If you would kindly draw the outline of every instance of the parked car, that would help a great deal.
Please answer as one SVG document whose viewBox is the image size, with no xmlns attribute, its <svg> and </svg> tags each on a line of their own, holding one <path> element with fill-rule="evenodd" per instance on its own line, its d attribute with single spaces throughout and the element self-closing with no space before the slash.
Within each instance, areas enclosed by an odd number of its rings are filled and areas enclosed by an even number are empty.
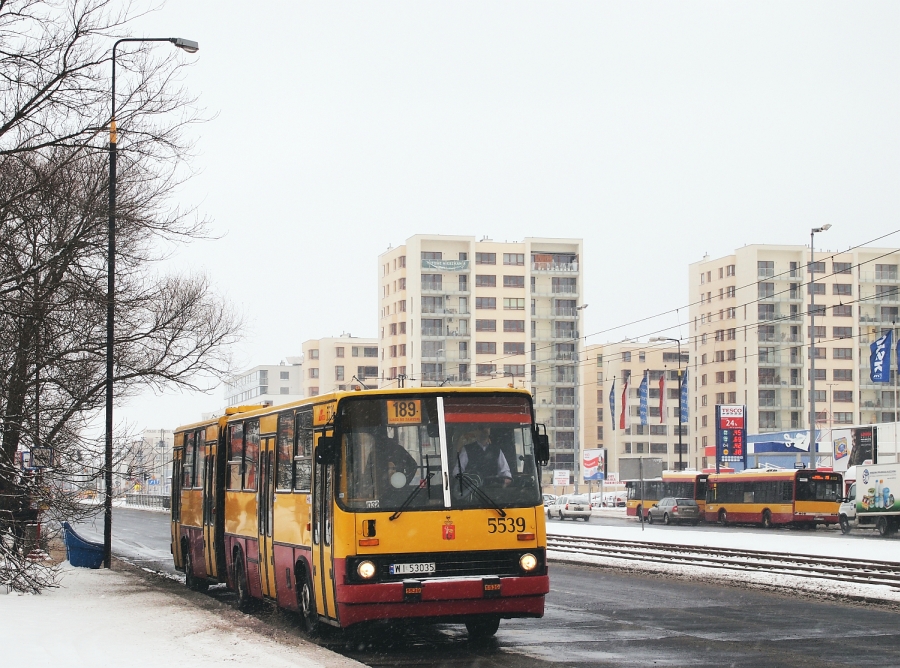
<svg viewBox="0 0 900 668">
<path fill-rule="evenodd" d="M 557 499 L 556 495 L 549 493 L 543 493 L 543 503 L 545 508 L 551 504 Z"/>
<path fill-rule="evenodd" d="M 573 519 L 582 518 L 585 522 L 589 521 L 591 514 L 590 504 L 586 495 L 562 495 L 547 507 L 547 518 L 553 518 L 564 519 L 569 518 Z"/>
<path fill-rule="evenodd" d="M 667 497 L 660 500 L 657 504 L 653 504 L 648 511 L 647 516 L 648 522 L 652 524 L 656 521 L 660 521 L 664 524 L 689 522 L 693 525 L 698 525 L 700 518 L 699 506 L 694 499 Z"/>
</svg>

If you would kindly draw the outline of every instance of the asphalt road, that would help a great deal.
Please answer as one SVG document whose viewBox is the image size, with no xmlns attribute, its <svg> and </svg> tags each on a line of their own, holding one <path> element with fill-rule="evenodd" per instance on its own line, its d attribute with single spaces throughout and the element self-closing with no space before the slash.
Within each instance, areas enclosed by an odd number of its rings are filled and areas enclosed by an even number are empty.
<svg viewBox="0 0 900 668">
<path fill-rule="evenodd" d="M 328 633 L 318 643 L 371 666 L 487 666 L 501 668 L 541 666 L 765 666 L 891 666 L 900 664 L 900 610 L 817 599 L 811 596 L 791 595 L 558 564 L 553 564 L 545 617 L 539 620 L 504 620 L 495 639 L 477 645 L 468 641 L 463 627 L 450 625 L 382 626 L 342 634 Z M 169 526 L 166 514 L 116 508 L 114 519 L 114 552 L 146 567 L 173 572 L 169 550 Z M 293 616 L 262 609 L 256 614 L 300 635 Z M 92 539 L 102 535 L 102 521 L 92 530 L 84 525 L 78 529 Z M 216 586 L 207 595 L 229 601 L 231 594 Z"/>
</svg>

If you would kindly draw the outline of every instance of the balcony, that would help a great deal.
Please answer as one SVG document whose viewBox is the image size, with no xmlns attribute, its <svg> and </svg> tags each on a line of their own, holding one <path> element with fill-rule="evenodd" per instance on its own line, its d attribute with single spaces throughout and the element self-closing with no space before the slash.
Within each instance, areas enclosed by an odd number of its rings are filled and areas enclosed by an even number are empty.
<svg viewBox="0 0 900 668">
<path fill-rule="evenodd" d="M 423 259 L 421 262 L 421 267 L 423 270 L 458 273 L 459 272 L 465 272 L 469 270 L 469 260 L 431 260 Z"/>
<path fill-rule="evenodd" d="M 900 283 L 900 276 L 891 272 L 886 272 L 871 271 L 867 272 L 860 272 L 858 281 L 862 283 Z"/>
<path fill-rule="evenodd" d="M 460 296 L 470 295 L 470 291 L 467 285 L 461 290 L 458 285 L 454 286 L 446 285 L 440 286 L 430 283 L 421 285 L 421 294 L 425 295 Z"/>
<path fill-rule="evenodd" d="M 450 308 L 430 307 L 428 308 L 423 308 L 421 312 L 423 316 L 427 316 L 436 315 L 446 317 L 451 319 L 460 316 L 467 316 L 472 314 L 467 310 L 459 311 L 458 309 Z"/>
<path fill-rule="evenodd" d="M 543 262 L 532 262 L 531 265 L 532 272 L 543 273 L 563 273 L 567 274 L 576 273 L 579 271 L 579 267 L 578 262 L 565 263 Z"/>
</svg>

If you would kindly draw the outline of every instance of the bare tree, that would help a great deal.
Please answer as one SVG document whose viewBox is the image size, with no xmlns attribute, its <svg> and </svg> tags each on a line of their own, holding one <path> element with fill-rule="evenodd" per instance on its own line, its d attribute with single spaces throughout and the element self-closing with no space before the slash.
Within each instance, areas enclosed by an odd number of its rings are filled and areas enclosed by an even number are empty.
<svg viewBox="0 0 900 668">
<path fill-rule="evenodd" d="M 28 559 L 22 546 L 21 523 L 37 505 L 51 518 L 75 518 L 84 509 L 76 503 L 80 485 L 100 473 L 93 463 L 103 444 L 86 437 L 86 427 L 104 404 L 108 177 L 104 131 L 109 119 L 109 57 L 114 38 L 125 36 L 135 13 L 108 0 L 0 0 L 0 584 L 35 592 L 52 581 L 50 573 Z M 229 371 L 228 348 L 240 332 L 241 320 L 202 274 L 163 274 L 159 262 L 173 243 L 207 234 L 207 224 L 173 202 L 173 191 L 189 173 L 190 142 L 184 139 L 184 127 L 199 120 L 198 113 L 178 82 L 183 64 L 174 50 L 156 55 L 137 44 L 134 51 L 120 53 L 117 62 L 123 86 L 117 100 L 120 154 L 118 179 L 115 385 L 117 402 L 149 387 L 197 388 Z M 49 445 L 56 452 L 54 468 L 37 477 L 23 475 L 16 452 Z"/>
</svg>

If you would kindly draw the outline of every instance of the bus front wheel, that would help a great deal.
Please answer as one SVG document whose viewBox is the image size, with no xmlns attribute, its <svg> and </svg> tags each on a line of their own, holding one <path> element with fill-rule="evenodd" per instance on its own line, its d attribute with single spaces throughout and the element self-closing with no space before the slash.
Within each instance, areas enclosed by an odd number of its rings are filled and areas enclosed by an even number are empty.
<svg viewBox="0 0 900 668">
<path fill-rule="evenodd" d="M 761 523 L 763 528 L 767 529 L 771 529 L 773 525 L 771 514 L 769 510 L 764 510 L 762 514 L 762 518 Z"/>
<path fill-rule="evenodd" d="M 308 574 L 305 568 L 298 565 L 297 569 L 298 577 L 299 606 L 305 632 L 311 636 L 317 635 L 319 629 L 318 616 L 315 609 L 315 602 L 312 585 Z"/>
<path fill-rule="evenodd" d="M 487 616 L 485 617 L 479 617 L 466 620 L 465 625 L 470 639 L 473 640 L 485 639 L 494 636 L 499 628 L 500 620 L 500 616 Z"/>
</svg>

